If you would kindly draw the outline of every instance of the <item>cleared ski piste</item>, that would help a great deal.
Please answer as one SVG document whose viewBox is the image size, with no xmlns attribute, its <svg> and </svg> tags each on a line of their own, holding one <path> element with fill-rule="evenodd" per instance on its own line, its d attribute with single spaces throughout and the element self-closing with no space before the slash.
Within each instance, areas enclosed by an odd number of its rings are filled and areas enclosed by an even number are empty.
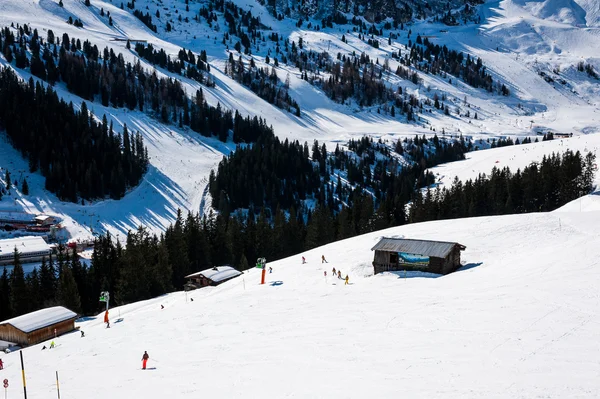
<svg viewBox="0 0 600 399">
<path fill-rule="evenodd" d="M 23 350 L 29 397 L 55 397 L 55 369 L 60 373 L 62 398 L 189 398 L 201 396 L 215 398 L 389 398 L 600 397 L 600 267 L 599 211 L 570 211 L 442 221 L 402 226 L 342 241 L 266 265 L 274 268 L 265 285 L 260 287 L 260 270 L 254 269 L 216 288 L 207 288 L 188 293 L 193 303 L 181 292 L 111 310 L 111 329 L 105 329 L 101 316 L 78 324 L 86 335 L 85 339 L 78 332 L 57 338 L 57 348 L 41 351 L 42 344 Z M 455 274 L 434 278 L 401 273 L 372 276 L 370 248 L 384 235 L 455 241 L 468 246 L 461 259 L 467 264 Z M 19 353 L 1 355 L 6 365 L 0 376 L 10 380 L 9 398 L 22 395 Z M 349 287 L 340 280 L 322 275 L 325 269 L 330 276 L 333 266 L 351 277 Z M 141 371 L 141 356 L 147 349 L 152 370 Z M 330 263 L 319 263 L 323 253 Z M 301 254 L 309 263 L 301 265 Z"/>
</svg>

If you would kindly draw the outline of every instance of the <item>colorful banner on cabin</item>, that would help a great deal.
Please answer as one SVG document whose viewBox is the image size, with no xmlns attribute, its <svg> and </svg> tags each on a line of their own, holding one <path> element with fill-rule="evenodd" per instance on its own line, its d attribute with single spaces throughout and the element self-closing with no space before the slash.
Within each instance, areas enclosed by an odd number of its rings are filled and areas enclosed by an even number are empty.
<svg viewBox="0 0 600 399">
<path fill-rule="evenodd" d="M 415 254 L 411 254 L 402 252 L 398 252 L 398 260 L 399 264 L 404 264 L 408 266 L 416 268 L 423 267 L 427 267 L 429 264 L 429 257 Z"/>
</svg>

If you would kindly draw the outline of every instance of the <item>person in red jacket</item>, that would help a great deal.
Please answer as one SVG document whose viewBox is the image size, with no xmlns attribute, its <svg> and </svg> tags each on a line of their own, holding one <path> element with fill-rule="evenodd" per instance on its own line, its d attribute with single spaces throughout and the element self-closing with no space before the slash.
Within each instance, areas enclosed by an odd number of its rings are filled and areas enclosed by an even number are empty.
<svg viewBox="0 0 600 399">
<path fill-rule="evenodd" d="M 3 368 L 3 362 L 1 358 L 0 360 L 0 370 L 4 369 Z"/>
<path fill-rule="evenodd" d="M 146 370 L 146 365 L 149 358 L 149 354 L 148 356 L 147 351 L 145 351 L 142 358 L 142 363 L 143 361 L 142 367 L 143 365 L 142 369 Z"/>
</svg>

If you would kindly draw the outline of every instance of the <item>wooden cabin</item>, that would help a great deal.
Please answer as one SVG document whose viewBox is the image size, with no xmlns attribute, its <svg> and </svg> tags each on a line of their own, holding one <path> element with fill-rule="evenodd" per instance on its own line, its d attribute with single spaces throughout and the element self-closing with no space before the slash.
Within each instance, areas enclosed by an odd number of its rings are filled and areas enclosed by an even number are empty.
<svg viewBox="0 0 600 399">
<path fill-rule="evenodd" d="M 185 277 L 188 281 L 183 288 L 187 291 L 208 286 L 215 286 L 236 277 L 237 277 L 243 273 L 230 266 L 215 266 L 215 267 L 191 274 Z"/>
<path fill-rule="evenodd" d="M 387 271 L 398 271 L 402 270 L 419 271 L 440 274 L 447 274 L 456 271 L 461 265 L 460 254 L 466 247 L 458 243 L 437 241 L 410 239 L 390 238 L 383 237 L 371 250 L 375 251 L 373 265 L 375 274 Z"/>
<path fill-rule="evenodd" d="M 57 306 L 40 310 L 0 322 L 0 340 L 9 342 L 23 346 L 33 345 L 45 341 L 74 330 L 75 329 L 74 322 L 77 318 L 77 314 L 64 307 Z"/>
</svg>

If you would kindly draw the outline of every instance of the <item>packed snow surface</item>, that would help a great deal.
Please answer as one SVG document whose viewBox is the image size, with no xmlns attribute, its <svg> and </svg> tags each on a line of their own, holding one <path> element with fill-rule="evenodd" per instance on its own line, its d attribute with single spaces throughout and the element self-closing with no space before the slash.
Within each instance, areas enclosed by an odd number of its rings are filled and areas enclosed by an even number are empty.
<svg viewBox="0 0 600 399">
<path fill-rule="evenodd" d="M 42 344 L 23 350 L 28 392 L 31 397 L 55 396 L 55 370 L 59 371 L 61 396 L 77 398 L 194 398 L 200 396 L 215 398 L 401 398 L 499 398 L 565 397 L 592 398 L 600 397 L 600 260 L 600 237 L 597 233 L 600 211 L 585 212 L 573 211 L 441 221 L 402 226 L 334 243 L 273 263 L 265 285 L 260 286 L 260 269 L 254 269 L 224 284 L 187 293 L 180 292 L 110 310 L 111 329 L 104 328 L 101 315 L 77 323 L 86 336 L 75 333 L 59 337 L 56 349 L 41 351 Z M 372 246 L 383 236 L 455 241 L 465 245 L 462 269 L 444 277 L 400 272 L 372 276 Z M 18 396 L 22 390 L 18 352 L 2 356 L 5 363 L 0 379 L 10 379 L 9 396 Z M 333 267 L 350 276 L 350 286 L 330 275 Z M 145 350 L 150 354 L 149 370 L 141 371 L 141 357 Z M 301 264 L 300 255 L 306 256 L 307 264 Z M 329 263 L 320 263 L 323 254 Z"/>
</svg>

